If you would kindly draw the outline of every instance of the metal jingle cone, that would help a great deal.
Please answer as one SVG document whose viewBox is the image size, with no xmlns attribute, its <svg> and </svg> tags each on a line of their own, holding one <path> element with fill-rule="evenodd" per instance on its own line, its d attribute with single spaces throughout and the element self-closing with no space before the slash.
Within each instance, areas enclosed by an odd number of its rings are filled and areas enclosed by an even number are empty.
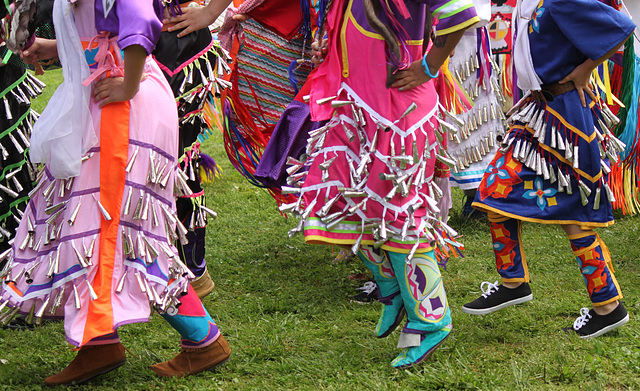
<svg viewBox="0 0 640 391">
<path fill-rule="evenodd" d="M 142 239 L 142 232 L 139 232 L 136 238 L 136 250 L 138 258 L 144 260 L 146 264 L 150 264 L 151 263 L 147 256 L 146 248 Z"/>
<path fill-rule="evenodd" d="M 598 187 L 595 191 L 594 202 L 593 209 L 595 210 L 599 210 L 600 206 L 601 191 Z"/>
<path fill-rule="evenodd" d="M 517 142 L 516 140 L 515 146 L 513 147 L 512 154 L 513 157 L 519 160 L 521 160 L 520 153 L 521 148 L 523 145 L 522 141 L 519 138 Z"/>
<path fill-rule="evenodd" d="M 349 208 L 347 211 L 348 214 L 351 215 L 362 209 L 366 204 L 367 199 L 365 198 L 357 204 Z"/>
<path fill-rule="evenodd" d="M 77 287 L 74 282 L 72 285 L 73 289 L 74 302 L 74 306 L 76 310 L 80 310 L 81 308 L 81 303 L 79 295 L 77 288 Z"/>
<path fill-rule="evenodd" d="M 28 147 L 29 149 L 30 145 L 29 137 L 25 136 L 24 132 L 19 126 L 17 129 L 16 127 L 15 133 L 17 133 L 23 144 L 27 149 Z"/>
<path fill-rule="evenodd" d="M 155 201 L 152 198 L 151 207 L 150 205 L 152 220 L 152 227 L 156 228 L 160 224 L 156 207 Z"/>
<path fill-rule="evenodd" d="M 331 230 L 343 221 L 346 217 L 346 215 L 344 215 L 336 218 L 326 225 L 327 230 Z"/>
<path fill-rule="evenodd" d="M 573 146 L 568 143 L 567 143 L 564 156 L 565 158 L 566 159 L 572 163 L 573 163 Z"/>
<path fill-rule="evenodd" d="M 405 259 L 406 264 L 410 264 L 419 246 L 420 242 L 420 240 L 418 236 L 414 245 L 410 251 Z"/>
<path fill-rule="evenodd" d="M 91 264 L 90 259 L 94 258 L 93 257 L 94 250 L 95 248 L 96 238 L 95 235 L 92 239 L 90 244 L 88 248 L 85 249 L 85 257 L 86 257 L 88 262 Z M 84 242 L 83 245 L 84 247 Z"/>
<path fill-rule="evenodd" d="M 128 174 L 130 172 L 135 161 L 138 155 L 139 151 L 139 146 L 136 146 L 136 147 L 126 166 L 125 170 Z"/>
<path fill-rule="evenodd" d="M 147 237 L 143 237 L 143 240 L 146 246 L 146 250 L 152 261 L 152 262 L 158 258 L 159 254 L 158 250 L 157 250 L 153 244 Z"/>
<path fill-rule="evenodd" d="M 12 120 L 13 118 L 11 111 L 10 105 L 8 100 L 6 97 L 2 97 L 5 109 L 5 113 L 6 117 L 8 120 Z"/>
<path fill-rule="evenodd" d="M 3 160 L 5 160 L 9 157 L 9 153 L 7 149 L 2 145 L 0 143 L 0 149 L 2 153 Z"/>
<path fill-rule="evenodd" d="M 581 198 L 582 205 L 585 206 L 588 204 L 588 197 L 585 193 L 584 189 L 580 186 L 579 185 L 579 190 Z"/>
<path fill-rule="evenodd" d="M 403 224 L 401 231 L 401 240 L 404 241 L 406 240 L 408 228 L 409 228 L 409 219 L 406 219 L 404 223 Z"/>
<path fill-rule="evenodd" d="M 140 215 L 140 219 L 144 221 L 147 221 L 149 216 L 150 196 L 151 197 L 149 193 L 146 193 L 145 200 Z"/>
<path fill-rule="evenodd" d="M 46 223 L 46 224 L 50 226 L 50 225 L 54 224 L 54 223 L 60 215 L 64 212 L 65 208 L 62 208 L 57 211 L 49 217 L 47 218 Z"/>
<path fill-rule="evenodd" d="M 131 207 L 131 204 L 133 189 L 132 187 L 129 187 L 127 195 L 124 206 L 123 215 L 124 216 L 125 216 L 129 215 Z"/>
<path fill-rule="evenodd" d="M 142 276 L 142 281 L 145 287 L 145 292 L 149 301 L 149 302 L 153 303 L 155 298 L 152 291 L 151 286 L 146 276 Z"/>
<path fill-rule="evenodd" d="M 6 193 L 13 198 L 18 198 L 19 195 L 20 194 L 5 186 L 0 184 L 0 190 L 4 191 Z"/>
<path fill-rule="evenodd" d="M 579 169 L 579 152 L 578 145 L 575 145 L 573 148 L 573 168 L 577 169 L 578 167 Z"/>
<path fill-rule="evenodd" d="M 7 313 L 7 314 L 0 322 L 1 323 L 6 326 L 8 324 L 13 320 L 18 313 L 20 307 L 16 307 Z"/>
<path fill-rule="evenodd" d="M 146 285 L 144 284 L 143 279 L 139 271 L 136 271 L 135 273 L 135 277 L 138 284 L 139 288 L 141 292 L 146 294 L 147 293 L 146 289 Z"/>
<path fill-rule="evenodd" d="M 62 305 L 62 301 L 64 297 L 66 287 L 67 286 L 63 285 L 58 292 L 54 300 L 54 302 L 52 306 L 50 311 L 51 315 L 54 315 L 57 308 L 58 308 Z"/>
<path fill-rule="evenodd" d="M 42 245 L 42 236 L 40 236 L 36 242 L 36 243 L 33 247 L 33 251 L 37 252 L 40 251 L 40 245 Z"/>
<path fill-rule="evenodd" d="M 34 313 L 36 324 L 40 324 L 46 308 L 49 304 L 52 295 L 48 295 L 45 300 L 41 307 Z"/>
<path fill-rule="evenodd" d="M 132 258 L 131 255 L 132 250 L 131 250 L 125 229 L 123 228 L 121 233 L 122 235 L 122 239 L 123 251 L 126 256 L 130 256 L 131 259 Z"/>
<path fill-rule="evenodd" d="M 573 188 L 571 183 L 571 179 L 569 175 L 567 174 L 565 178 L 566 186 L 566 190 L 569 195 L 573 194 Z"/>
<path fill-rule="evenodd" d="M 616 202 L 616 199 L 613 193 L 613 192 L 607 183 L 604 184 L 605 193 L 609 201 L 609 202 L 613 203 Z"/>
<path fill-rule="evenodd" d="M 34 198 L 33 197 L 40 189 L 43 185 L 44 184 L 44 180 L 43 179 L 39 179 L 38 181 L 37 179 L 37 183 L 35 186 L 28 194 L 30 198 Z M 43 172 L 44 170 L 40 171 Z M 1 143 L 0 146 L 1 148 Z"/>
<path fill-rule="evenodd" d="M 579 182 L 579 185 L 581 189 L 582 189 L 587 197 L 590 196 L 592 191 L 591 190 L 581 179 Z"/>
<path fill-rule="evenodd" d="M 557 140 L 557 146 L 558 150 L 564 151 L 566 148 L 566 146 L 563 138 L 562 135 L 558 129 Z"/>
<path fill-rule="evenodd" d="M 188 231 L 180 221 L 177 221 L 176 228 L 180 241 L 180 242 L 183 246 L 188 244 L 190 242 L 189 241 L 186 235 L 187 235 Z"/>
<path fill-rule="evenodd" d="M 58 211 L 63 208 L 67 206 L 68 201 L 64 201 L 45 208 L 45 213 L 48 215 L 50 215 Z"/>
<path fill-rule="evenodd" d="M 318 99 L 316 102 L 316 104 L 321 105 L 329 102 L 337 98 L 337 96 L 330 96 L 332 97 L 321 98 L 323 99 Z"/>
<path fill-rule="evenodd" d="M 173 170 L 167 170 L 166 174 L 165 175 L 160 181 L 159 183 L 160 185 L 163 189 L 166 188 L 167 185 L 170 177 Z"/>
<path fill-rule="evenodd" d="M 27 284 L 29 284 L 33 283 L 33 271 L 40 265 L 42 261 L 38 261 L 31 266 L 25 270 L 25 280 Z"/>
<path fill-rule="evenodd" d="M 92 196 L 96 202 L 99 209 L 104 219 L 108 221 L 112 219 L 109 213 L 108 212 L 96 197 L 94 193 Z"/>
<path fill-rule="evenodd" d="M 9 299 L 7 299 L 4 301 L 3 302 L 0 298 L 0 315 L 2 312 L 8 304 L 9 303 Z"/>
<path fill-rule="evenodd" d="M 139 191 L 139 196 L 133 216 L 132 215 L 133 220 L 140 220 L 140 218 L 143 206 L 144 200 L 144 194 L 142 190 Z"/>
<path fill-rule="evenodd" d="M 352 254 L 357 255 L 360 249 L 361 244 L 364 234 L 361 234 L 356 240 L 352 246 L 351 249 Z"/>
<path fill-rule="evenodd" d="M 217 218 L 218 215 L 217 214 L 214 210 L 207 207 L 201 204 L 199 205 L 198 205 L 201 210 L 205 212 L 213 218 Z"/>
<path fill-rule="evenodd" d="M 10 140 L 16 149 L 18 153 L 22 154 L 23 152 L 24 154 L 24 149 L 18 142 L 15 138 L 12 133 L 9 133 L 8 136 Z"/>
</svg>

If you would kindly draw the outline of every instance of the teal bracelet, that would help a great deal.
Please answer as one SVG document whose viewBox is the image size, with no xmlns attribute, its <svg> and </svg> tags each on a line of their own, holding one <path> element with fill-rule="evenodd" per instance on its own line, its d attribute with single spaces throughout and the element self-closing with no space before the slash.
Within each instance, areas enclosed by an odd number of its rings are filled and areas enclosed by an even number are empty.
<svg viewBox="0 0 640 391">
<path fill-rule="evenodd" d="M 439 75 L 439 70 L 437 71 L 435 75 L 431 74 L 429 67 L 426 61 L 426 55 L 427 57 L 426 53 L 423 57 L 422 62 L 422 68 L 424 73 L 428 76 L 433 79 L 437 78 Z"/>
</svg>

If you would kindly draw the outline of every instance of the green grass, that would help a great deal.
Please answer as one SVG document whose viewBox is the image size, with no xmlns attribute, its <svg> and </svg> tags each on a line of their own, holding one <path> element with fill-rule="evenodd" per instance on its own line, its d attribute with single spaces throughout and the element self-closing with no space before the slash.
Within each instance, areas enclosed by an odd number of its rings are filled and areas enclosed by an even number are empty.
<svg viewBox="0 0 640 391">
<path fill-rule="evenodd" d="M 640 221 L 634 217 L 619 217 L 614 227 L 598 230 L 613 255 L 616 274 L 623 290 L 632 321 L 620 329 L 593 340 L 582 340 L 559 331 L 571 325 L 582 307 L 590 304 L 566 237 L 559 227 L 524 224 L 524 238 L 535 298 L 532 302 L 479 318 L 461 313 L 460 306 L 478 296 L 480 281 L 497 279 L 486 220 L 464 223 L 457 214 L 461 204 L 460 193 L 456 192 L 452 223 L 464 236 L 465 258 L 452 259 L 443 275 L 454 318 L 454 333 L 421 368 L 397 371 L 389 365 L 396 354 L 397 331 L 386 339 L 376 339 L 373 334 L 380 308 L 378 304 L 360 305 L 348 301 L 361 283 L 349 280 L 349 275 L 365 271 L 359 260 L 333 263 L 334 255 L 329 247 L 305 245 L 300 235 L 289 240 L 287 232 L 296 222 L 279 215 L 274 200 L 265 192 L 248 184 L 227 162 L 219 133 L 204 147 L 224 169 L 223 177 L 206 187 L 208 203 L 220 216 L 209 223 L 206 260 L 217 287 L 204 302 L 233 348 L 231 360 L 217 371 L 177 380 L 157 379 L 148 367 L 175 354 L 179 350 L 177 334 L 156 314 L 149 324 L 128 325 L 118 330 L 130 353 L 126 366 L 89 382 L 86 388 L 100 390 L 287 390 L 640 390 L 640 303 L 640 251 L 638 244 Z M 65 342 L 62 324 L 49 324 L 30 332 L 0 331 L 0 377 L 0 388 L 11 390 L 40 390 L 43 378 L 63 369 L 75 354 Z"/>
</svg>

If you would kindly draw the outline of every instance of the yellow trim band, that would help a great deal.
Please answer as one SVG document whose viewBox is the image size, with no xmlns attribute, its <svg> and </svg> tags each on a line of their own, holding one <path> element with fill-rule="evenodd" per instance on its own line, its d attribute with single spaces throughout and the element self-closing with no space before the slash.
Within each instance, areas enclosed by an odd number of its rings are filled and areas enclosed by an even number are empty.
<svg viewBox="0 0 640 391">
<path fill-rule="evenodd" d="M 483 210 L 487 212 L 492 212 L 509 217 L 520 220 L 525 221 L 546 224 L 550 224 L 567 225 L 572 224 L 577 225 L 581 227 L 587 227 L 588 229 L 600 227 L 608 227 L 614 224 L 616 222 L 614 220 L 607 222 L 602 223 L 588 222 L 583 222 L 572 220 L 545 220 L 533 218 L 526 217 L 503 211 L 494 207 L 489 206 L 485 204 L 477 202 L 473 202 L 472 206 Z"/>
</svg>

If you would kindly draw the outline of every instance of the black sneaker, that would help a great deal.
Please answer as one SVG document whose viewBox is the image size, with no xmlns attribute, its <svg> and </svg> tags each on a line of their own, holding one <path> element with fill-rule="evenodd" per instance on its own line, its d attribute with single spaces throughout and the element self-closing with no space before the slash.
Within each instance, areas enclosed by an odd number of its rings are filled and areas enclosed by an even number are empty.
<svg viewBox="0 0 640 391">
<path fill-rule="evenodd" d="M 610 313 L 606 315 L 598 315 L 593 309 L 583 308 L 581 310 L 581 316 L 576 319 L 572 328 L 565 328 L 564 331 L 575 331 L 580 338 L 590 338 L 597 337 L 607 332 L 615 329 L 623 325 L 629 321 L 629 316 L 623 304 L 620 302 L 618 306 Z"/>
<path fill-rule="evenodd" d="M 486 216 L 486 213 L 473 207 L 472 204 L 474 200 L 474 197 L 463 196 L 464 203 L 461 211 L 461 215 L 465 220 L 475 219 L 479 220 Z"/>
<path fill-rule="evenodd" d="M 492 283 L 485 281 L 481 285 L 482 296 L 475 300 L 462 306 L 462 311 L 469 314 L 478 315 L 488 314 L 509 306 L 520 304 L 532 300 L 533 296 L 530 287 L 528 283 L 523 283 L 516 288 L 510 289 L 498 284 L 498 282 Z"/>
<path fill-rule="evenodd" d="M 361 287 L 356 289 L 363 291 L 356 295 L 351 298 L 351 302 L 362 304 L 367 304 L 377 300 L 378 296 L 377 291 L 378 291 L 378 287 L 376 283 L 372 281 L 368 281 Z"/>
</svg>

